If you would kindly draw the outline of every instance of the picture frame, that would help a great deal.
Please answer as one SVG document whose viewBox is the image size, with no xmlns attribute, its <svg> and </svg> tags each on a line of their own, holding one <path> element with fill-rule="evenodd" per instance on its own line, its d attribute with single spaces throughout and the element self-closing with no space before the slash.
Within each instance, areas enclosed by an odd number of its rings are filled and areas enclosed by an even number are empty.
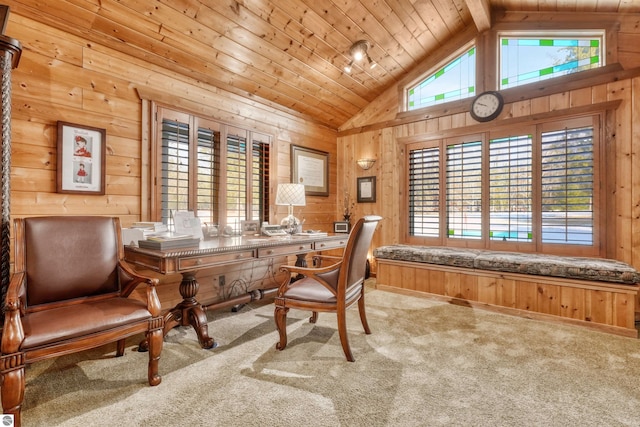
<svg viewBox="0 0 640 427">
<path fill-rule="evenodd" d="M 9 6 L 5 5 L 0 5 L 0 35 L 4 35 L 7 25 L 10 11 Z"/>
<path fill-rule="evenodd" d="M 305 195 L 324 196 L 329 196 L 329 153 L 296 145 L 291 145 L 291 182 L 305 185 Z"/>
<path fill-rule="evenodd" d="M 58 121 L 57 126 L 57 193 L 100 195 L 105 195 L 105 166 L 106 144 L 106 129 Z"/>
<path fill-rule="evenodd" d="M 242 220 L 241 223 L 241 230 L 243 235 L 252 235 L 259 234 L 261 229 L 260 226 L 260 221 L 254 220 Z"/>
<path fill-rule="evenodd" d="M 376 202 L 376 176 L 370 176 L 368 177 L 361 177 L 357 178 L 357 203 L 371 203 Z"/>
</svg>

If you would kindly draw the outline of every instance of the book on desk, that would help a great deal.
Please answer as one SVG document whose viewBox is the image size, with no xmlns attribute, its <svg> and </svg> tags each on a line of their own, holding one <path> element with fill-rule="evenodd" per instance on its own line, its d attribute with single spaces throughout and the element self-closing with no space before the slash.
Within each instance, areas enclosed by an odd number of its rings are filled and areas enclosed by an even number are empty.
<svg viewBox="0 0 640 427">
<path fill-rule="evenodd" d="M 137 241 L 140 248 L 163 250 L 195 246 L 199 246 L 200 240 L 199 238 L 189 234 L 184 234 L 169 232 L 165 232 L 161 233 L 158 233 L 147 235 L 145 239 Z"/>
</svg>

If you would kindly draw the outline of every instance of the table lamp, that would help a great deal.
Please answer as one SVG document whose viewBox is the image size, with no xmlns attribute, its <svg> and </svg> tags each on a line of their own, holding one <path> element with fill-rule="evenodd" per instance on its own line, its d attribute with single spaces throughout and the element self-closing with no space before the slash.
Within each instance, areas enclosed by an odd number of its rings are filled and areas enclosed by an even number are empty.
<svg viewBox="0 0 640 427">
<path fill-rule="evenodd" d="M 290 234 L 294 234 L 302 223 L 293 215 L 293 206 L 306 206 L 305 195 L 305 189 L 303 184 L 286 183 L 284 184 L 278 184 L 275 205 L 284 205 L 288 206 L 288 216 L 281 221 L 281 225 L 286 227 L 286 231 Z"/>
</svg>

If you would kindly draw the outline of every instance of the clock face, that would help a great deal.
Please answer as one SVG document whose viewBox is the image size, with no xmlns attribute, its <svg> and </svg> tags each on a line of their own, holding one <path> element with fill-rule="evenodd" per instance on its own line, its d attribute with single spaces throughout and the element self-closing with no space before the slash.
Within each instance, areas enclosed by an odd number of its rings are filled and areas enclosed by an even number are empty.
<svg viewBox="0 0 640 427">
<path fill-rule="evenodd" d="M 498 92 L 492 91 L 485 92 L 477 96 L 472 103 L 470 113 L 475 120 L 483 122 L 495 119 L 500 113 L 503 107 L 503 98 Z"/>
</svg>

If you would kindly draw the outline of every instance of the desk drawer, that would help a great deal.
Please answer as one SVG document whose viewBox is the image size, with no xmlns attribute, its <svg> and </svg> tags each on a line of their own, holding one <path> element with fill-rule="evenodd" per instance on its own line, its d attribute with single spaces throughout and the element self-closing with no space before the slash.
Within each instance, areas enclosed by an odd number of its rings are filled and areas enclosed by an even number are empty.
<svg viewBox="0 0 640 427">
<path fill-rule="evenodd" d="M 312 243 L 302 243 L 298 244 L 283 246 L 271 247 L 263 248 L 258 248 L 258 258 L 262 258 L 269 257 L 291 255 L 295 254 L 308 252 L 312 251 Z"/>
<path fill-rule="evenodd" d="M 231 253 L 197 256 L 186 258 L 182 258 L 178 260 L 178 270 L 181 271 L 193 269 L 227 264 L 241 261 L 245 259 L 249 259 L 254 257 L 254 253 L 252 249 L 247 251 L 235 252 Z"/>
<path fill-rule="evenodd" d="M 326 241 L 316 242 L 314 244 L 314 250 L 319 251 L 328 250 L 345 247 L 349 236 L 346 236 L 342 239 L 330 240 Z"/>
</svg>

